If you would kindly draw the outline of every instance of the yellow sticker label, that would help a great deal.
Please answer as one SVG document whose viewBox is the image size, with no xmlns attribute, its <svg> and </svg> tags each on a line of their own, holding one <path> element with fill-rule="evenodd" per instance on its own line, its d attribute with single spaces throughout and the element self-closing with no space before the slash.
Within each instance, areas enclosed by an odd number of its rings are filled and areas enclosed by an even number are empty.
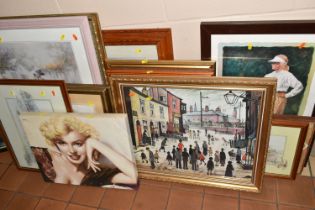
<svg viewBox="0 0 315 210">
<path fill-rule="evenodd" d="M 145 64 L 148 63 L 148 60 L 141 60 L 141 64 Z"/>
<path fill-rule="evenodd" d="M 145 99 L 149 101 L 152 100 L 152 97 L 149 96 Z"/>
<path fill-rule="evenodd" d="M 40 91 L 40 96 L 45 97 L 43 96 L 47 96 L 46 95 L 45 91 Z"/>
<path fill-rule="evenodd" d="M 93 105 L 94 107 L 94 103 L 90 101 L 89 102 L 88 100 L 87 105 L 92 107 Z"/>
<path fill-rule="evenodd" d="M 136 48 L 135 53 L 139 53 L 137 54 L 142 53 L 142 50 L 141 49 L 137 49 Z"/>
<path fill-rule="evenodd" d="M 1 36 L 0 38 L 0 43 L 4 42 L 3 41 L 3 38 Z"/>
<path fill-rule="evenodd" d="M 15 92 L 12 90 L 9 91 L 9 96 L 15 96 Z"/>
<path fill-rule="evenodd" d="M 254 45 L 250 42 L 249 44 L 248 42 L 248 50 L 252 50 L 253 46 Z"/>
<path fill-rule="evenodd" d="M 60 39 L 62 42 L 65 38 L 65 35 L 63 33 L 60 37 Z"/>
</svg>

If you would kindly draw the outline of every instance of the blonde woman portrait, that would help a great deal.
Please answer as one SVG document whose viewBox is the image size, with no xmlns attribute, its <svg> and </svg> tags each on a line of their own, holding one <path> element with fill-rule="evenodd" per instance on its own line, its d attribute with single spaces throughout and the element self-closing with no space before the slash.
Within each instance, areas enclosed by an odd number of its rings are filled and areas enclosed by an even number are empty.
<svg viewBox="0 0 315 210">
<path fill-rule="evenodd" d="M 47 145 L 47 149 L 37 144 L 33 141 L 29 140 L 36 159 L 45 178 L 55 183 L 79 185 L 94 185 L 98 186 L 111 185 L 135 185 L 137 182 L 137 174 L 135 164 L 132 158 L 124 156 L 123 146 L 118 144 L 117 140 L 108 136 L 100 135 L 100 129 L 95 129 L 95 127 L 72 114 L 54 115 L 48 118 L 42 120 L 40 115 L 32 114 L 21 116 L 24 127 L 29 139 L 32 138 L 31 124 L 39 119 L 39 131 Z M 101 124 L 102 118 L 95 115 L 95 119 L 87 119 L 92 122 L 95 121 L 94 125 L 101 125 L 106 130 L 107 124 Z M 122 133 L 116 121 L 117 132 L 109 131 L 118 135 Z M 115 119 L 112 113 L 111 117 L 114 124 Z M 115 146 L 110 144 L 116 142 Z M 118 140 L 123 142 L 123 138 Z M 126 146 L 130 143 L 125 142 Z M 121 128 L 125 127 L 122 124 Z"/>
</svg>

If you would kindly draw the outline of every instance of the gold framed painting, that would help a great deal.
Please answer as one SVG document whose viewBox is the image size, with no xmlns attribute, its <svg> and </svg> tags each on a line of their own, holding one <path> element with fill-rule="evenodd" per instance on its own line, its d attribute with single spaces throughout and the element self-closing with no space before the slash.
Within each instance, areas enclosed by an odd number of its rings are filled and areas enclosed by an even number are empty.
<svg viewBox="0 0 315 210">
<path fill-rule="evenodd" d="M 75 14 L 62 14 L 42 15 L 26 16 L 4 17 L 0 17 L 0 47 L 1 69 L 0 79 L 27 79 L 50 80 L 64 80 L 68 84 L 106 84 L 105 71 L 105 60 L 106 56 L 102 42 L 99 19 L 96 13 L 80 13 Z"/>
<path fill-rule="evenodd" d="M 308 150 L 308 146 L 304 146 L 311 143 L 306 141 L 312 140 L 314 136 L 314 118 L 308 117 L 291 116 L 287 116 L 275 115 L 272 121 L 272 125 L 270 137 L 265 171 L 267 175 L 278 177 L 291 179 L 295 179 L 298 169 L 301 160 L 303 166 Z M 303 153 L 303 158 L 301 158 Z"/>
<path fill-rule="evenodd" d="M 107 73 L 110 76 L 114 74 L 143 74 L 168 75 L 194 75 L 215 76 L 215 61 L 210 61 L 188 60 L 170 60 L 172 61 L 164 60 L 145 60 L 141 61 L 133 60 L 108 60 L 107 62 L 109 67 Z"/>
<path fill-rule="evenodd" d="M 70 101 L 72 106 L 73 112 L 82 113 L 108 113 L 112 111 L 109 86 L 97 85 L 68 85 L 67 87 Z"/>
<path fill-rule="evenodd" d="M 273 107 L 273 99 L 275 92 L 276 80 L 271 78 L 243 78 L 187 76 L 183 75 L 177 76 L 141 75 L 112 75 L 109 79 L 113 97 L 114 111 L 121 113 L 127 113 L 129 121 L 135 155 L 140 177 L 150 179 L 233 189 L 258 192 L 261 186 L 270 126 L 272 115 L 270 111 Z"/>
</svg>

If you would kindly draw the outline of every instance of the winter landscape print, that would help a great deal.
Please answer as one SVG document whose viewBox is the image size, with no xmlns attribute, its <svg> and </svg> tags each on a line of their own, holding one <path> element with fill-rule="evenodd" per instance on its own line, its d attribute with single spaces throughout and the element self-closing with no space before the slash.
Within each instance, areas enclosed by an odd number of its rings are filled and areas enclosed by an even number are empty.
<svg viewBox="0 0 315 210">
<path fill-rule="evenodd" d="M 267 159 L 267 163 L 281 169 L 287 167 L 287 160 L 283 157 L 287 140 L 286 136 L 271 135 L 270 137 L 268 150 Z"/>
<path fill-rule="evenodd" d="M 171 175 L 185 176 L 194 178 L 198 177 L 202 179 L 223 177 L 228 178 L 232 177 L 251 180 L 255 155 L 256 135 L 258 120 L 261 92 L 257 91 L 224 90 L 216 89 L 180 89 L 148 86 L 146 87 L 124 87 L 124 98 L 129 120 L 138 168 L 142 170 Z"/>
<path fill-rule="evenodd" d="M 0 79 L 33 79 L 64 80 L 68 83 L 80 83 L 81 81 L 72 47 L 71 42 L 21 42 L 15 41 L 17 42 L 5 42 L 0 44 Z"/>
</svg>

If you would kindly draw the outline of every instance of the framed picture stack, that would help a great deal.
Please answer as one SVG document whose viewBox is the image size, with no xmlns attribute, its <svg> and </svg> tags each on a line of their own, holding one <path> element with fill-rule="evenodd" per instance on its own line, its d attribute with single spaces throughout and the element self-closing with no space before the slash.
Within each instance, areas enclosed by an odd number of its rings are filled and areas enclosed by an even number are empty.
<svg viewBox="0 0 315 210">
<path fill-rule="evenodd" d="M 28 144 L 27 139 L 19 118 L 20 114 L 24 112 L 71 112 L 98 113 L 111 112 L 111 106 L 107 81 L 105 72 L 106 66 L 106 55 L 103 44 L 98 16 L 96 13 L 83 13 L 79 14 L 65 14 L 11 17 L 0 17 L 0 55 L 1 103 L 3 108 L 0 113 L 2 138 L 8 146 L 19 168 L 28 169 L 38 169 L 37 163 Z"/>
</svg>

